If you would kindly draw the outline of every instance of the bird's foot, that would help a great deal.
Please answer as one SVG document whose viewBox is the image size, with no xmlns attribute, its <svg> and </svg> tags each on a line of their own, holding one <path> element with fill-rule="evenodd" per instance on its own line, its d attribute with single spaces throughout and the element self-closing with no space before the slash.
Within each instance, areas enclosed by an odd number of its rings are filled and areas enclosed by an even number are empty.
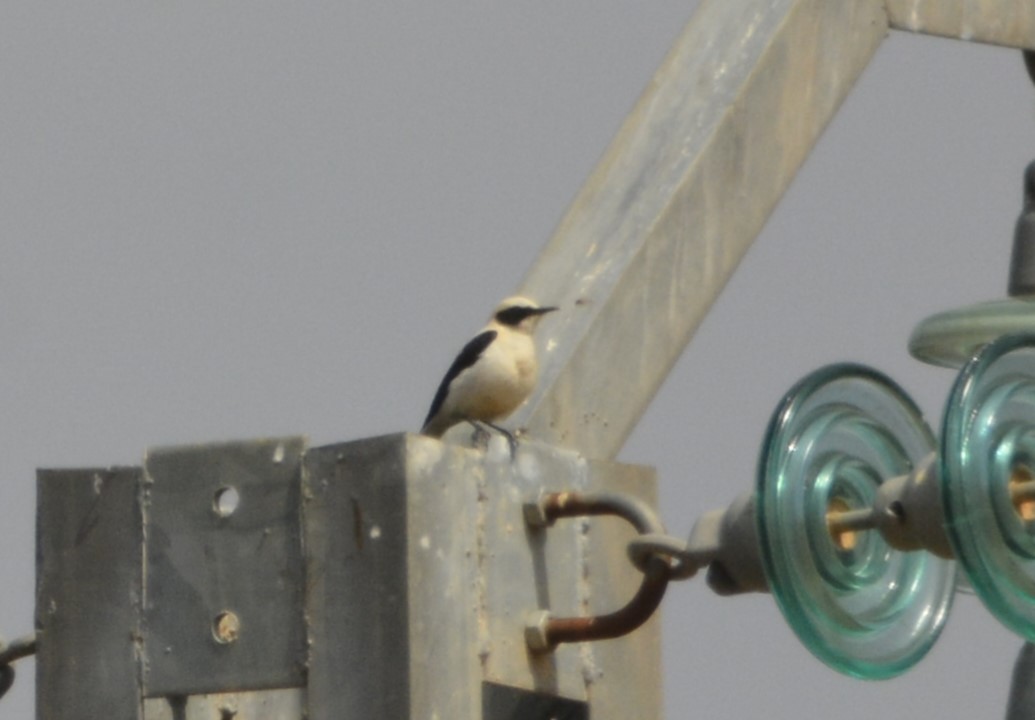
<svg viewBox="0 0 1035 720">
<path fill-rule="evenodd" d="M 480 422 L 474 421 L 469 421 L 469 424 L 472 426 L 473 430 L 471 437 L 471 443 L 473 447 L 478 448 L 486 449 L 491 435 L 489 431 Z"/>
<path fill-rule="evenodd" d="M 502 427 L 490 422 L 481 420 L 482 421 L 469 421 L 476 429 L 474 438 L 479 438 L 489 435 L 483 426 L 493 429 L 502 435 L 507 439 L 510 452 L 511 461 L 515 458 L 517 449 L 518 440 L 516 434 Z"/>
</svg>

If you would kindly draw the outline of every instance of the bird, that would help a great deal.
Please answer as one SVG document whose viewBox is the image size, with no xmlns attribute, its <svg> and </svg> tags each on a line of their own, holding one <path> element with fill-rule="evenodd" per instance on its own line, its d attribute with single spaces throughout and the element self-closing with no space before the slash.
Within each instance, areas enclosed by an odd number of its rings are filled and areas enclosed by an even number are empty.
<svg viewBox="0 0 1035 720">
<path fill-rule="evenodd" d="M 495 423 L 507 417 L 527 399 L 536 385 L 538 370 L 533 332 L 543 316 L 559 308 L 541 306 L 526 297 L 514 296 L 505 299 L 497 306 L 488 324 L 464 346 L 441 381 L 421 430 L 422 435 L 439 438 L 451 427 L 466 421 L 477 427 L 481 423 L 504 434 L 510 443 L 513 455 L 516 441 L 512 433 Z"/>
</svg>

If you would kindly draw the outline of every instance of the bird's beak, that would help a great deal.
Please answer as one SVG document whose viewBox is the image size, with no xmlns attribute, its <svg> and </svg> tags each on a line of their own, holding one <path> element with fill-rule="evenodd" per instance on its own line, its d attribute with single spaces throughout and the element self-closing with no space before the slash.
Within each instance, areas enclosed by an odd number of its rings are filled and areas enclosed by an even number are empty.
<svg viewBox="0 0 1035 720">
<path fill-rule="evenodd" d="M 559 308 L 550 306 L 552 307 L 542 307 L 535 310 L 535 315 L 541 315 L 558 310 Z"/>
</svg>

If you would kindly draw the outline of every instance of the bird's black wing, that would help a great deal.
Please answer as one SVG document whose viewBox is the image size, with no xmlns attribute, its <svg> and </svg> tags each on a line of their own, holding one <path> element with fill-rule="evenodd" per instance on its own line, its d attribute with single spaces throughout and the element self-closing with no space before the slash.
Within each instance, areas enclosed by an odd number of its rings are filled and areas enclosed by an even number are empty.
<svg viewBox="0 0 1035 720">
<path fill-rule="evenodd" d="M 441 383 L 434 397 L 424 425 L 425 427 L 440 409 L 447 395 L 449 386 L 454 379 L 464 370 L 473 365 L 487 347 L 497 337 L 497 330 L 487 330 L 474 338 L 465 345 L 448 370 Z"/>
</svg>

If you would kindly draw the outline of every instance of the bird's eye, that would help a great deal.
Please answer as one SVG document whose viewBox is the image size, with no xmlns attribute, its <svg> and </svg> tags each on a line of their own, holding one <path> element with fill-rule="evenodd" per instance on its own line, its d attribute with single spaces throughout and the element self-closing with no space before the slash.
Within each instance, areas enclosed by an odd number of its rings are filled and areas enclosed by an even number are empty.
<svg viewBox="0 0 1035 720">
<path fill-rule="evenodd" d="M 496 315 L 496 320 L 503 325 L 513 326 L 517 325 L 524 319 L 533 314 L 534 310 L 528 307 L 516 306 L 506 308 L 500 311 Z"/>
</svg>

